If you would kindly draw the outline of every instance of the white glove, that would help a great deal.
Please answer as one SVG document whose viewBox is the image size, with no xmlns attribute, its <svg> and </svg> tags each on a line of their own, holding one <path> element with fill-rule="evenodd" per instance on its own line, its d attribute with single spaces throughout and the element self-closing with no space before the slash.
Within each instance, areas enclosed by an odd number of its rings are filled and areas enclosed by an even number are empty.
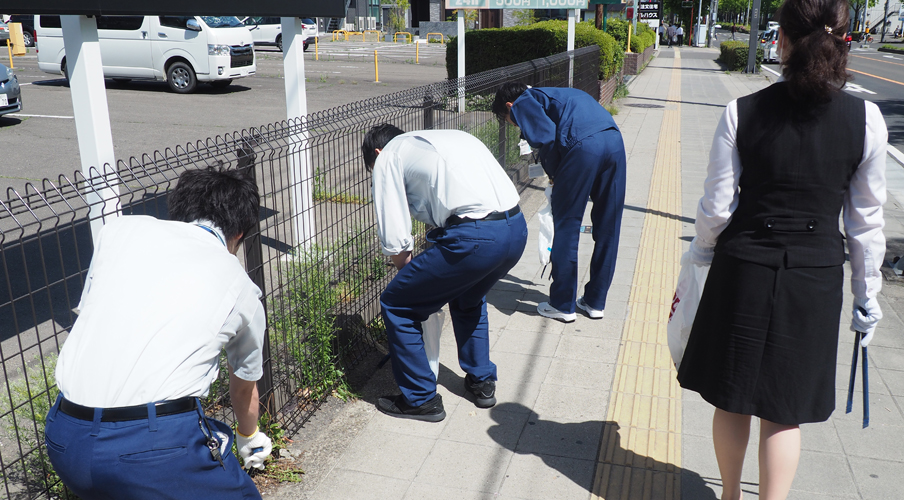
<svg viewBox="0 0 904 500">
<path fill-rule="evenodd" d="M 236 431 L 236 442 L 239 453 L 243 460 L 245 469 L 253 467 L 262 470 L 264 467 L 264 461 L 270 454 L 272 450 L 272 442 L 270 438 L 257 429 L 250 436 L 246 437 Z"/>
<path fill-rule="evenodd" d="M 711 265 L 714 254 L 714 247 L 703 247 L 698 241 L 698 237 L 695 236 L 691 243 L 689 251 L 691 260 L 695 265 L 703 267 Z"/>
<path fill-rule="evenodd" d="M 851 327 L 851 331 L 859 331 L 865 334 L 860 343 L 864 348 L 869 344 L 874 334 L 877 325 L 879 321 L 883 316 L 880 306 L 876 298 L 863 298 L 855 297 L 853 308 L 853 315 Z"/>
</svg>

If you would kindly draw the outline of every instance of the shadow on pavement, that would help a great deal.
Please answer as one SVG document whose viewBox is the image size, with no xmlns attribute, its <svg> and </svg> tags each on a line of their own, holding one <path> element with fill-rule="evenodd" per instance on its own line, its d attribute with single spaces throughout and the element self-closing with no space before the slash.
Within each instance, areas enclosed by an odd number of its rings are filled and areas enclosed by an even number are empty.
<svg viewBox="0 0 904 500">
<path fill-rule="evenodd" d="M 524 444 L 528 428 L 532 427 L 543 433 L 542 442 L 549 448 L 566 449 L 587 444 L 598 446 L 597 440 L 609 430 L 617 430 L 620 424 L 610 421 L 592 421 L 561 423 L 543 419 L 535 412 L 518 403 L 500 403 L 490 409 L 491 417 L 498 423 L 487 430 L 488 435 L 501 445 L 506 447 L 519 454 L 533 454 L 542 459 L 546 465 L 556 470 L 563 476 L 580 485 L 587 485 L 588 491 L 593 489 L 592 481 L 588 484 L 586 470 L 578 467 L 569 467 L 570 461 L 564 461 L 560 458 L 575 458 L 564 454 L 543 453 L 525 449 Z M 643 463 L 643 467 L 633 467 L 632 481 L 635 486 L 641 480 L 653 487 L 653 498 L 657 498 L 657 484 L 665 486 L 665 475 L 680 472 L 682 497 L 698 500 L 713 500 L 717 498 L 713 490 L 706 485 L 714 483 L 712 479 L 704 478 L 695 472 L 678 468 L 671 464 L 661 462 L 649 457 L 640 456 L 622 447 L 617 433 L 613 433 L 616 439 L 613 456 L 629 456 L 634 464 Z M 503 423 L 508 421 L 504 413 L 529 413 L 525 430 L 521 432 L 521 437 L 512 450 L 510 439 L 506 439 L 511 432 L 505 428 Z M 617 491 L 626 483 L 613 481 L 606 485 L 604 498 L 635 498 L 627 491 Z M 646 478 L 637 476 L 642 473 Z M 658 482 L 655 475 L 660 475 Z"/>
</svg>

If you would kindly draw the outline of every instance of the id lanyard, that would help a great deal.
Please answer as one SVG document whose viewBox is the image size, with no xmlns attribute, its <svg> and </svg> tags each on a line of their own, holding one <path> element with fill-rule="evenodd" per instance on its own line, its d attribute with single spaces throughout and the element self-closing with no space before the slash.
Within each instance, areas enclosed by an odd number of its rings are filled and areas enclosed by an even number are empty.
<svg viewBox="0 0 904 500">
<path fill-rule="evenodd" d="M 226 243 L 217 231 L 205 225 L 199 224 L 196 223 L 195 225 L 200 228 L 208 232 L 214 236 L 225 246 L 227 246 Z"/>
</svg>

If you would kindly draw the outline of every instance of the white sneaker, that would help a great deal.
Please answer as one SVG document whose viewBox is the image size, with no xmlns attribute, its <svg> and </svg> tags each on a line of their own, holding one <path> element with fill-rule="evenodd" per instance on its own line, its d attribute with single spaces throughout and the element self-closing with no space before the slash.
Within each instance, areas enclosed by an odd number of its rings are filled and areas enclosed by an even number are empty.
<svg viewBox="0 0 904 500">
<path fill-rule="evenodd" d="M 549 305 L 549 302 L 542 302 L 537 305 L 537 310 L 540 315 L 549 318 L 561 320 L 567 323 L 575 321 L 576 317 L 576 313 L 565 313 Z"/>
<path fill-rule="evenodd" d="M 604 317 L 604 310 L 597 310 L 590 307 L 584 300 L 584 296 L 577 298 L 576 305 L 577 307 L 587 312 L 588 316 L 593 319 L 600 319 Z"/>
</svg>

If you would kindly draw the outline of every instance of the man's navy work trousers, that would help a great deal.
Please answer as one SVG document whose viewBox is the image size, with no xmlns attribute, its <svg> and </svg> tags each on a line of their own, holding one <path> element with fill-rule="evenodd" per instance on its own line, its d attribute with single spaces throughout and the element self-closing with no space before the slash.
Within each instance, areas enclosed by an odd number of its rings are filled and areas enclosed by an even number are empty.
<svg viewBox="0 0 904 500">
<path fill-rule="evenodd" d="M 436 395 L 436 380 L 425 353 L 421 323 L 448 303 L 461 368 L 478 381 L 496 380 L 496 366 L 490 360 L 486 300 L 485 295 L 519 260 L 526 244 L 527 230 L 523 214 L 519 213 L 504 219 L 471 221 L 432 230 L 426 238 L 434 244 L 403 267 L 381 295 L 382 312 L 387 332 L 394 376 L 406 402 L 418 407 Z"/>
<path fill-rule="evenodd" d="M 210 432 L 221 432 L 228 440 L 222 466 L 212 457 L 202 425 L 202 414 L 200 410 L 158 417 L 155 413 L 153 404 L 149 405 L 149 418 L 116 422 L 101 421 L 101 409 L 95 409 L 94 421 L 82 420 L 59 411 L 59 397 L 46 418 L 45 441 L 50 461 L 63 483 L 82 499 L 89 500 L 99 499 L 162 500 L 227 499 L 236 500 L 261 499 L 260 495 L 250 476 L 242 469 L 237 458 L 231 452 L 233 437 L 232 430 L 224 423 L 204 417 L 209 423 Z"/>
<path fill-rule="evenodd" d="M 553 243 L 550 257 L 552 280 L 549 304 L 562 312 L 573 313 L 575 308 L 578 274 L 578 247 L 581 225 L 588 198 L 592 201 L 591 218 L 594 247 L 591 259 L 589 280 L 584 289 L 584 301 L 594 309 L 605 310 L 607 294 L 614 275 L 626 187 L 626 156 L 622 136 L 618 130 L 610 129 L 589 136 L 572 147 L 565 155 L 555 175 L 551 198 L 551 207 L 554 223 Z"/>
</svg>

